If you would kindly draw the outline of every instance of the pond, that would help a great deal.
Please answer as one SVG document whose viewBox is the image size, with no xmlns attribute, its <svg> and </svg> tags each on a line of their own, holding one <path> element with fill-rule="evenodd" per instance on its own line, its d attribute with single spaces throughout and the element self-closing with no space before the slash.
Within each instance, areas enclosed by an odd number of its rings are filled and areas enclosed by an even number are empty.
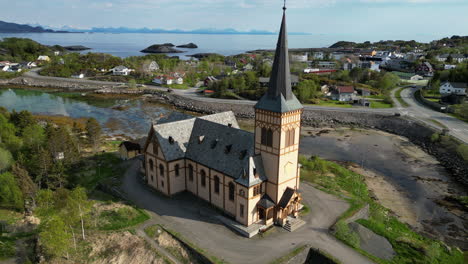
<svg viewBox="0 0 468 264">
<path fill-rule="evenodd" d="M 183 118 L 184 114 L 178 112 L 174 112 L 166 107 L 150 104 L 138 99 L 129 99 L 95 98 L 77 93 L 55 93 L 24 89 L 0 89 L 0 105 L 11 111 L 16 109 L 16 111 L 27 110 L 34 114 L 60 116 L 64 116 L 74 118 L 88 118 L 92 117 L 98 120 L 103 127 L 104 132 L 112 136 L 119 135 L 125 135 L 132 138 L 138 138 L 146 136 L 152 123 L 156 123 L 162 118 L 167 118 L 169 115 L 172 118 Z"/>
</svg>

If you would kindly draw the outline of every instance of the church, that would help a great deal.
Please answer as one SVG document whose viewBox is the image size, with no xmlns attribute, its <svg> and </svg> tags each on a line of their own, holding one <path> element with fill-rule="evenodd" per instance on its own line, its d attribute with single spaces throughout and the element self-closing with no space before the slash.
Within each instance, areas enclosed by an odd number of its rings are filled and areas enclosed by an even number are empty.
<svg viewBox="0 0 468 264">
<path fill-rule="evenodd" d="M 151 126 L 144 149 L 147 185 L 168 196 L 187 191 L 217 207 L 237 222 L 247 227 L 253 224 L 267 225 L 276 224 L 284 226 L 289 218 L 298 217 L 298 212 L 301 207 L 301 196 L 298 192 L 300 180 L 300 168 L 298 162 L 298 154 L 303 107 L 292 91 L 286 25 L 285 7 L 270 80 L 267 92 L 254 107 L 255 111 L 255 129 L 254 133 L 241 130 L 233 113 L 227 112 Z"/>
</svg>

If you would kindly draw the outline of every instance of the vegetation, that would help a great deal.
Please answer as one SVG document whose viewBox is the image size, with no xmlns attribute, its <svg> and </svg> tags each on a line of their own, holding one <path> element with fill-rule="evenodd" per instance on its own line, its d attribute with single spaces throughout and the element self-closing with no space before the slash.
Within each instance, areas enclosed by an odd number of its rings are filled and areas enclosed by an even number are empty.
<svg viewBox="0 0 468 264">
<path fill-rule="evenodd" d="M 148 214 L 142 210 L 137 208 L 128 207 L 124 207 L 113 211 L 105 211 L 100 214 L 99 218 L 101 219 L 100 223 L 99 228 L 103 230 L 117 230 L 125 228 L 136 225 L 145 221 L 150 218 Z"/>
<path fill-rule="evenodd" d="M 403 87 L 401 88 L 399 88 L 395 93 L 395 98 L 397 99 L 401 106 L 405 107 L 409 107 L 410 105 L 404 100 L 403 99 L 401 95 L 401 92 L 405 89 L 407 88 Z"/>
<path fill-rule="evenodd" d="M 0 60 L 3 61 L 3 60 L 16 62 L 31 61 L 35 61 L 39 55 L 47 55 L 51 56 L 55 50 L 60 51 L 65 50 L 61 47 L 57 46 L 49 47 L 38 43 L 30 39 L 20 38 L 5 38 L 0 41 L 0 50 L 4 51 L 0 55 Z"/>
<path fill-rule="evenodd" d="M 345 198 L 352 205 L 348 210 L 335 225 L 337 238 L 341 240 L 378 263 L 445 263 L 449 264 L 458 263 L 463 263 L 463 253 L 457 249 L 450 249 L 441 242 L 429 239 L 418 234 L 411 230 L 407 225 L 402 223 L 385 208 L 373 201 L 369 194 L 368 190 L 362 175 L 354 173 L 335 163 L 323 160 L 317 157 L 307 158 L 300 155 L 300 162 L 303 166 L 301 170 L 302 179 L 313 183 L 317 185 L 325 191 Z M 366 204 L 370 205 L 370 219 L 357 221 L 377 234 L 386 238 L 392 245 L 397 254 L 392 260 L 388 261 L 380 259 L 360 249 L 357 236 L 349 230 L 344 222 L 344 220 Z"/>
<path fill-rule="evenodd" d="M 272 264 L 279 264 L 286 263 L 294 257 L 301 253 L 303 251 L 307 249 L 309 247 L 306 245 L 303 245 L 299 246 L 290 251 L 287 255 L 281 257 L 269 263 Z"/>
</svg>

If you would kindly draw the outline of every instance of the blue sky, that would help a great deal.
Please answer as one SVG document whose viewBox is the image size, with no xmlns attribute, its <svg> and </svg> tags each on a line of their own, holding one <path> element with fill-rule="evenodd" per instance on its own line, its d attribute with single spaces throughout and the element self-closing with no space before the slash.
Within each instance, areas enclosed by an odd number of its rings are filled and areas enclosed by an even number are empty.
<svg viewBox="0 0 468 264">
<path fill-rule="evenodd" d="M 280 21 L 282 0 L 22 0 L 18 1 L 0 0 L 1 7 L 0 20 L 21 23 L 40 24 L 54 27 L 69 26 L 76 28 L 105 27 L 116 27 L 121 26 L 137 28 L 143 27 L 168 29 L 231 28 L 239 30 L 262 30 L 277 31 Z M 468 0 L 288 0 L 288 27 L 290 32 L 305 32 L 315 34 L 349 34 L 409 35 L 413 34 L 441 36 L 460 35 L 468 35 Z"/>
</svg>

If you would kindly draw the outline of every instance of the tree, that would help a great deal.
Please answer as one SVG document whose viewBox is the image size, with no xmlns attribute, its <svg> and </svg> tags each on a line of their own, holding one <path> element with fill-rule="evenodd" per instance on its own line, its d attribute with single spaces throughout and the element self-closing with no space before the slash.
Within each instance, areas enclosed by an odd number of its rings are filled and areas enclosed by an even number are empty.
<svg viewBox="0 0 468 264">
<path fill-rule="evenodd" d="M 13 209 L 20 210 L 24 209 L 24 203 L 23 196 L 17 182 L 14 177 L 10 172 L 5 172 L 7 173 L 0 174 L 0 206 Z"/>
<path fill-rule="evenodd" d="M 54 256 L 59 257 L 67 255 L 70 248 L 71 239 L 71 235 L 67 232 L 67 228 L 64 222 L 58 215 L 53 215 L 45 221 L 40 230 L 39 237 L 42 244 L 46 253 L 50 256 Z"/>
<path fill-rule="evenodd" d="M 28 171 L 26 170 L 18 164 L 16 164 L 12 166 L 12 172 L 15 177 L 16 180 L 22 193 L 24 198 L 32 196 L 36 193 L 37 189 L 37 187 L 34 183 L 29 175 Z"/>
<path fill-rule="evenodd" d="M 137 88 L 137 84 L 135 80 L 136 79 L 132 79 L 128 81 L 128 88 L 131 89 L 135 89 Z"/>
<path fill-rule="evenodd" d="M 10 167 L 13 163 L 13 159 L 11 153 L 7 150 L 0 147 L 0 173 L 10 168 Z"/>
<path fill-rule="evenodd" d="M 82 234 L 82 239 L 84 240 L 86 239 L 85 232 L 85 223 L 84 225 L 85 220 L 89 218 L 92 207 L 92 203 L 88 200 L 85 188 L 80 187 L 76 187 L 70 194 L 67 201 L 67 206 L 68 210 L 70 216 L 74 215 L 79 221 L 81 226 Z"/>
<path fill-rule="evenodd" d="M 17 112 L 13 110 L 10 117 L 11 122 L 19 129 L 22 134 L 23 130 L 23 129 L 32 124 L 33 124 L 37 123 L 31 112 L 25 110 L 18 112 Z"/>
<path fill-rule="evenodd" d="M 87 120 L 86 128 L 87 136 L 90 144 L 92 145 L 94 152 L 95 150 L 96 152 L 99 147 L 101 140 L 101 129 L 100 125 L 96 119 L 92 118 L 91 118 Z"/>
<path fill-rule="evenodd" d="M 22 132 L 22 138 L 23 140 L 24 146 L 32 149 L 37 151 L 40 146 L 45 142 L 46 137 L 44 129 L 40 125 L 36 124 L 32 124 L 25 127 Z"/>
<path fill-rule="evenodd" d="M 465 103 L 465 104 L 458 105 L 456 108 L 455 113 L 461 117 L 468 120 L 468 104 Z"/>
<path fill-rule="evenodd" d="M 311 80 L 305 80 L 301 82 L 300 82 L 297 87 L 297 91 L 299 99 L 302 102 L 306 102 L 310 99 L 317 96 L 319 90 L 319 86 L 315 81 Z"/>
<path fill-rule="evenodd" d="M 449 55 L 446 60 L 447 63 L 453 63 L 453 57 L 450 55 Z"/>
</svg>

